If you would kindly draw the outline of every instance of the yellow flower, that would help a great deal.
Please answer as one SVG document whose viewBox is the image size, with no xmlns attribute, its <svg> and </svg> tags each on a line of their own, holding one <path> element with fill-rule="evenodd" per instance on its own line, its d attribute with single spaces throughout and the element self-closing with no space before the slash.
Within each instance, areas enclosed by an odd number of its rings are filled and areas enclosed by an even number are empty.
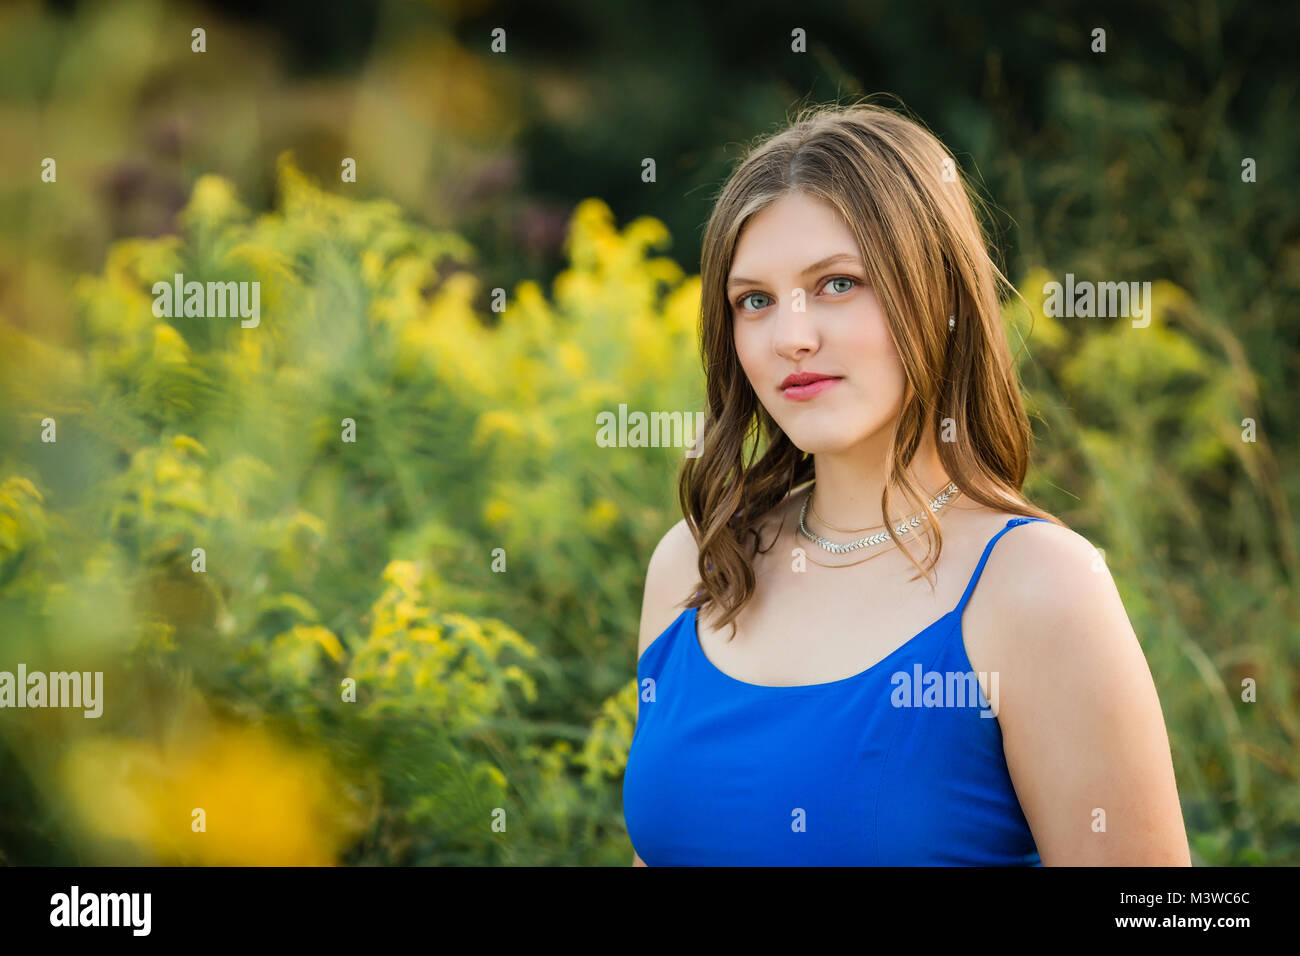
<svg viewBox="0 0 1300 956">
<path fill-rule="evenodd" d="M 153 353 L 152 357 L 154 361 L 172 364 L 183 364 L 187 362 L 189 349 L 184 339 L 174 327 L 166 323 L 157 323 L 154 327 Z"/>
<path fill-rule="evenodd" d="M 318 643 L 334 661 L 342 661 L 344 657 L 344 650 L 339 640 L 329 629 L 319 626 L 297 625 L 292 629 L 293 636 L 301 640 Z"/>
<path fill-rule="evenodd" d="M 379 252 L 370 249 L 362 250 L 361 259 L 362 277 L 371 287 L 378 286 L 382 277 L 385 263 L 384 257 Z"/>
<path fill-rule="evenodd" d="M 418 566 L 414 562 L 406 560 L 392 560 L 385 568 L 382 574 L 383 580 L 396 585 L 405 592 L 412 592 L 418 585 L 420 573 Z"/>
<path fill-rule="evenodd" d="M 589 365 L 586 353 L 579 347 L 571 343 L 560 343 L 557 352 L 557 357 L 562 368 L 568 375 L 574 377 L 583 376 L 587 373 Z"/>
<path fill-rule="evenodd" d="M 206 458 L 208 453 L 205 447 L 199 442 L 190 436 L 179 434 L 172 437 L 171 442 L 172 448 L 178 451 L 182 451 L 191 452 L 195 454 Z"/>
<path fill-rule="evenodd" d="M 1021 284 L 1021 294 L 1032 310 L 1030 317 L 1024 316 L 1024 308 L 1019 301 L 1013 297 L 1007 302 L 1003 310 L 1004 326 L 1017 330 L 1009 337 L 1013 353 L 1020 349 L 1021 336 L 1027 338 L 1031 349 L 1040 346 L 1050 349 L 1060 349 L 1065 343 L 1069 336 L 1064 326 L 1056 318 L 1046 314 L 1045 305 L 1047 296 L 1043 289 L 1048 282 L 1059 281 L 1048 270 L 1040 268 L 1030 272 Z"/>
<path fill-rule="evenodd" d="M 238 200 L 235 186 L 229 179 L 213 174 L 208 174 L 200 177 L 196 183 L 190 200 L 178 217 L 187 226 L 199 223 L 215 226 L 232 219 L 244 218 L 249 214 Z"/>
<path fill-rule="evenodd" d="M 619 516 L 619 512 L 614 503 L 605 498 L 601 498 L 592 504 L 587 510 L 584 520 L 585 527 L 590 531 L 595 532 L 603 531 L 609 528 Z"/>
<path fill-rule="evenodd" d="M 355 812 L 322 757 L 278 743 L 258 729 L 224 728 L 209 733 L 184 731 L 169 747 L 119 738 L 91 738 L 71 747 L 63 765 L 62 782 L 85 828 L 99 836 L 130 841 L 165 863 L 248 866 L 306 866 L 335 864 L 339 851 L 356 829 Z"/>
<path fill-rule="evenodd" d="M 503 435 L 515 440 L 526 437 L 527 429 L 521 417 L 514 412 L 502 409 L 494 409 L 481 414 L 477 420 L 471 442 L 471 446 L 477 449 L 496 435 Z"/>
<path fill-rule="evenodd" d="M 504 523 L 513 513 L 513 509 L 510 504 L 498 498 L 494 498 L 487 502 L 483 510 L 483 519 L 489 526 L 497 527 Z"/>
</svg>

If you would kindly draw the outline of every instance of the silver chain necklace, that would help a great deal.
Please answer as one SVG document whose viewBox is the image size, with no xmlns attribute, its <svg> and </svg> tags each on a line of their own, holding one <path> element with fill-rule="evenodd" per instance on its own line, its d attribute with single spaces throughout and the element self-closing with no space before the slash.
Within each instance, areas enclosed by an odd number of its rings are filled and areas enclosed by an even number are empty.
<svg viewBox="0 0 1300 956">
<path fill-rule="evenodd" d="M 844 543 L 833 542 L 811 532 L 806 525 L 806 514 L 812 494 L 811 488 L 801 508 L 798 527 L 800 533 L 826 551 L 836 554 L 844 554 L 891 540 L 887 530 L 876 534 Z M 930 510 L 936 513 L 959 491 L 954 482 L 950 484 L 929 503 Z M 894 529 L 897 534 L 901 535 L 919 526 L 922 520 L 929 520 L 922 514 L 918 514 L 909 521 L 905 521 Z"/>
</svg>

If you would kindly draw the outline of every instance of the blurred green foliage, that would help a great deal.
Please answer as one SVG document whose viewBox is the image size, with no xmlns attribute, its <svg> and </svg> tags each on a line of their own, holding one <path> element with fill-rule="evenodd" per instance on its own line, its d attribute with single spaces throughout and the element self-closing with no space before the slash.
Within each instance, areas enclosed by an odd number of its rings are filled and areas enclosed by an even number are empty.
<svg viewBox="0 0 1300 956">
<path fill-rule="evenodd" d="M 739 144 L 778 125 L 793 101 L 894 89 L 992 195 L 1000 248 L 1030 308 L 1005 311 L 1038 438 L 1027 493 L 1097 545 L 1115 577 L 1161 693 L 1195 863 L 1300 863 L 1300 737 L 1296 522 L 1298 424 L 1292 409 L 1300 329 L 1300 200 L 1291 11 L 1095 3 L 1007 14 L 1000 3 L 805 4 L 809 55 L 787 55 L 790 25 L 782 11 L 560 4 L 511 14 L 509 56 L 492 56 L 485 37 L 502 12 L 496 5 L 378 3 L 366 20 L 375 42 L 363 65 L 297 73 L 258 23 L 205 13 L 209 54 L 189 51 L 196 9 L 149 0 L 71 5 L 67 14 L 31 1 L 0 9 L 0 465 L 0 668 L 105 670 L 104 717 L 46 709 L 0 720 L 0 860 L 21 863 L 131 862 L 627 864 L 619 785 L 634 720 L 635 637 L 646 559 L 676 515 L 672 479 L 682 450 L 598 447 L 597 411 L 702 408 L 696 323 L 698 228 Z M 1152 327 L 1044 315 L 1041 287 L 1068 272 L 1092 280 L 1154 280 Z M 179 272 L 189 280 L 260 282 L 262 321 L 153 316 L 151 286 Z M 339 157 L 358 159 L 358 183 L 339 186 Z M 1090 30 L 1108 28 L 1108 54 L 1088 53 Z M 38 180 L 44 156 L 58 158 L 58 184 Z M 189 830 L 193 808 L 207 811 L 207 840 Z M 658 158 L 659 182 L 640 181 L 643 156 Z M 1258 160 L 1258 182 L 1241 182 L 1242 158 Z"/>
<path fill-rule="evenodd" d="M 625 862 L 617 787 L 635 713 L 625 624 L 638 612 L 641 557 L 663 531 L 674 451 L 597 447 L 596 413 L 621 400 L 639 408 L 690 407 L 698 281 L 650 251 L 668 237 L 652 219 L 615 230 L 608 209 L 595 200 L 576 210 L 569 242 L 574 266 L 557 279 L 552 302 L 532 283 L 511 290 L 494 324 L 474 312 L 473 251 L 458 239 L 408 222 L 394 204 L 334 198 L 309 182 L 284 158 L 280 210 L 253 218 L 224 179 L 202 178 L 182 216 L 183 236 L 115 242 L 104 270 L 76 286 L 88 347 L 77 375 L 55 375 L 66 356 L 11 332 L 5 378 L 7 433 L 26 439 L 6 449 L 3 510 L 5 657 L 107 672 L 105 716 L 94 724 L 61 723 L 55 736 L 6 735 L 10 758 L 47 800 L 24 808 L 29 816 L 49 812 L 64 778 L 88 788 L 97 779 L 61 762 L 81 735 L 157 738 L 200 698 L 210 712 L 187 733 L 200 736 L 239 722 L 274 725 L 283 739 L 321 746 L 367 816 L 340 858 L 357 863 Z M 263 322 L 243 329 L 238 318 L 155 318 L 150 288 L 178 272 L 190 278 L 261 282 Z M 58 852 L 19 841 L 7 850 L 21 860 Z M 168 842 L 145 838 L 135 851 L 177 856 Z M 39 440 L 47 414 L 56 429 L 53 444 Z M 355 682 L 356 703 L 343 702 L 343 681 Z M 491 829 L 496 808 L 504 809 L 505 832 Z"/>
</svg>

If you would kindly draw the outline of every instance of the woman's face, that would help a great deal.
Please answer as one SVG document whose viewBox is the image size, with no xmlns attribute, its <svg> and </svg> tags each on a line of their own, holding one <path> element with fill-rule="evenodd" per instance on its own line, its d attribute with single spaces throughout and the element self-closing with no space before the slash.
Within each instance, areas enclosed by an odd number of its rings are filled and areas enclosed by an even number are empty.
<svg viewBox="0 0 1300 956">
<path fill-rule="evenodd" d="M 871 287 L 854 237 L 832 207 L 799 192 L 784 196 L 751 218 L 738 239 L 727 287 L 737 356 L 759 400 L 796 447 L 812 454 L 840 452 L 891 429 L 900 411 L 906 377 L 883 311 Z M 813 373 L 834 377 L 834 381 L 800 388 L 782 388 L 792 373 Z M 798 292 L 802 289 L 803 307 L 799 311 Z"/>
</svg>

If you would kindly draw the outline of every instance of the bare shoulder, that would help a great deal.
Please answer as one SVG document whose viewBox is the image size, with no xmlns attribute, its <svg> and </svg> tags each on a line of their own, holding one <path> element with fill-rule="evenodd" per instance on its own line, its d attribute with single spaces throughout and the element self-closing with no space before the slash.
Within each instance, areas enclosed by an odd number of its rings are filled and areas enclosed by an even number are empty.
<svg viewBox="0 0 1300 956">
<path fill-rule="evenodd" d="M 1139 679 L 1147 673 L 1142 652 L 1102 550 L 1069 527 L 1044 521 L 1032 521 L 1013 527 L 998 539 L 967 607 L 962 629 L 972 663 L 1004 673 L 1004 718 L 1015 720 L 1018 709 L 1016 687 L 1055 687 L 1057 701 L 1071 700 L 1075 690 L 1090 695 L 1117 678 L 1116 668 L 1121 660 L 1131 671 L 1130 678 Z"/>
<path fill-rule="evenodd" d="M 695 540 L 684 518 L 669 529 L 660 540 L 652 554 L 647 567 L 638 642 L 638 659 L 648 646 L 672 624 L 683 611 L 683 606 L 698 582 L 698 551 Z"/>
<path fill-rule="evenodd" d="M 698 546 L 686 520 L 682 519 L 670 528 L 659 541 L 648 563 L 638 642 L 638 658 L 682 613 L 686 602 L 699 584 L 698 565 Z M 796 521 L 802 499 L 797 488 L 770 510 L 757 525 L 759 551 L 767 549 L 780 529 Z M 751 559 L 757 565 L 761 564 L 763 557 L 760 552 Z"/>
<path fill-rule="evenodd" d="M 1081 571 L 1094 572 L 1094 563 L 1102 559 L 1099 550 L 1086 538 L 1067 526 L 1046 521 L 1027 521 L 1010 528 L 1001 536 L 990 554 L 981 583 L 990 590 L 1007 591 L 1012 596 L 1022 596 L 1029 592 L 1036 593 L 1044 587 L 1061 587 L 1073 581 Z M 1000 530 L 1011 519 L 1024 516 L 998 514 L 994 526 Z"/>
<path fill-rule="evenodd" d="M 1162 712 L 1152 675 L 1101 550 L 1070 528 L 1046 522 L 1030 522 L 1012 528 L 997 541 L 967 609 L 963 629 L 970 661 L 977 671 L 999 675 L 997 713 L 1008 770 L 1044 865 L 1189 865 L 1190 859 Z"/>
<path fill-rule="evenodd" d="M 1108 592 L 1114 592 L 1114 583 L 1104 562 L 1104 554 L 1086 538 L 1066 526 L 1046 521 L 1030 521 L 1012 527 L 999 538 L 990 555 L 976 592 L 987 599 L 984 603 L 996 606 L 1002 621 L 1011 616 L 1031 622 L 1050 623 L 1052 619 L 1079 611 Z M 1003 525 L 1015 515 L 1000 515 Z"/>
</svg>

